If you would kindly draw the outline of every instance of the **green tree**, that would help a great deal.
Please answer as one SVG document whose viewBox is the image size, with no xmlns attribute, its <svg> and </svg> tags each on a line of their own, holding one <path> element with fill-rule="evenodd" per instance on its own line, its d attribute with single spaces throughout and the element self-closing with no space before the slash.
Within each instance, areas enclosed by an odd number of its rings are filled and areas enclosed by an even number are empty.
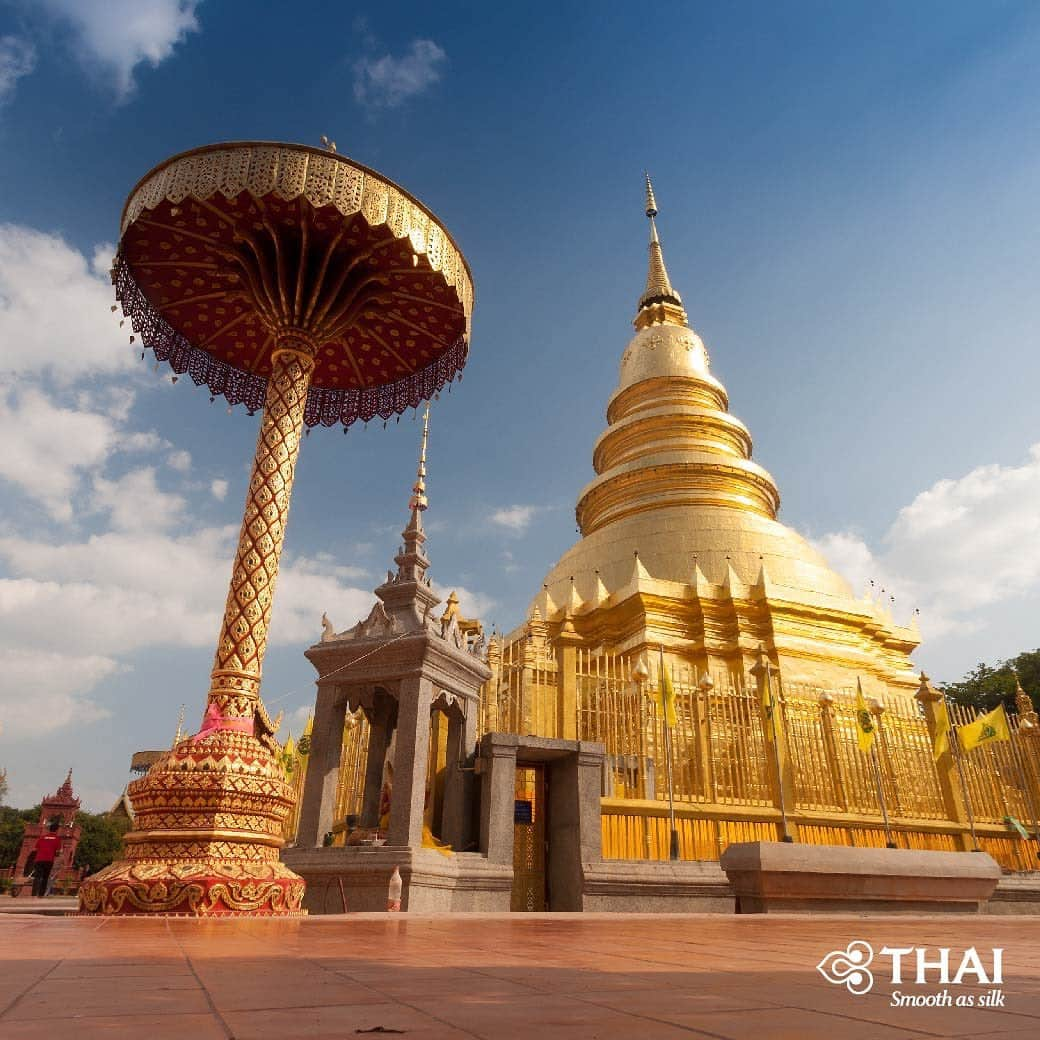
<svg viewBox="0 0 1040 1040">
<path fill-rule="evenodd" d="M 37 805 L 31 809 L 21 810 L 8 807 L 0 807 L 0 868 L 9 868 L 15 866 L 22 843 L 26 823 L 38 820 L 41 807 Z"/>
<path fill-rule="evenodd" d="M 74 861 L 76 867 L 88 866 L 93 874 L 113 862 L 122 852 L 123 836 L 129 828 L 129 821 L 105 813 L 99 814 L 81 812 L 77 814 L 76 821 L 82 829 Z"/>
<path fill-rule="evenodd" d="M 1036 709 L 1040 704 L 1040 649 L 1025 651 L 1013 658 L 1000 662 L 993 667 L 981 662 L 958 682 L 944 684 L 944 690 L 953 700 L 980 711 L 988 711 L 1003 702 L 1008 709 L 1015 709 L 1015 671 L 1024 690 L 1030 697 Z"/>
</svg>

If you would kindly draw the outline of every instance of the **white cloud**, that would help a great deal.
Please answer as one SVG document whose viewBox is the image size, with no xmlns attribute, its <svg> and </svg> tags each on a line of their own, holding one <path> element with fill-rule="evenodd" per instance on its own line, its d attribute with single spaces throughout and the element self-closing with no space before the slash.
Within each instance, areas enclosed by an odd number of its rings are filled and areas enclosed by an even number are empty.
<svg viewBox="0 0 1040 1040">
<path fill-rule="evenodd" d="M 536 514 L 540 511 L 540 507 L 531 505 L 512 505 L 494 510 L 489 517 L 491 523 L 516 533 L 524 533 L 527 529 Z"/>
<path fill-rule="evenodd" d="M 54 519 L 67 521 L 73 518 L 72 494 L 78 485 L 84 472 L 102 464 L 116 447 L 117 426 L 104 415 L 95 412 L 70 409 L 59 406 L 37 388 L 29 386 L 19 391 L 0 385 L 0 442 L 5 446 L 0 455 L 0 476 L 20 487 L 29 497 L 42 505 Z"/>
<path fill-rule="evenodd" d="M 83 376 L 131 368 L 135 355 L 111 310 L 113 295 L 107 276 L 97 272 L 96 265 L 58 236 L 16 225 L 0 225 L 0 341 L 3 345 L 0 373 L 45 374 L 66 385 Z"/>
<path fill-rule="evenodd" d="M 36 53 L 32 43 L 23 38 L 11 35 L 0 36 L 0 106 L 12 97 L 19 79 L 31 73 L 36 64 Z"/>
<path fill-rule="evenodd" d="M 302 734 L 309 718 L 313 713 L 313 704 L 303 704 L 292 710 L 287 712 L 283 723 L 283 727 L 279 732 L 278 736 L 280 740 L 286 739 L 290 731 L 296 738 Z"/>
<path fill-rule="evenodd" d="M 113 79 L 118 96 L 125 99 L 134 89 L 134 70 L 144 61 L 154 68 L 160 65 L 189 34 L 200 29 L 195 14 L 199 0 L 42 0 L 43 9 L 57 21 L 71 30 L 74 51 L 85 66 L 98 68 Z"/>
<path fill-rule="evenodd" d="M 190 470 L 192 462 L 191 454 L 185 450 L 175 450 L 167 456 L 166 463 L 169 467 L 179 472 L 186 472 Z"/>
<path fill-rule="evenodd" d="M 14 577 L 0 580 L 0 630 L 13 638 L 38 640 L 49 617 L 62 618 L 62 644 L 78 654 L 90 650 L 114 656 L 148 646 L 207 646 L 216 642 L 238 529 L 232 526 L 195 528 L 187 534 L 164 533 L 151 523 L 129 524 L 124 502 L 115 507 L 125 511 L 117 520 L 123 527 L 77 541 L 56 543 L 26 538 L 0 537 L 0 559 Z M 318 639 L 322 610 L 335 617 L 357 619 L 370 610 L 372 592 L 345 584 L 345 576 L 354 573 L 351 568 L 322 567 L 311 558 L 282 561 L 270 634 L 272 642 L 294 644 Z M 149 479 L 135 470 L 134 481 Z"/>
<path fill-rule="evenodd" d="M 128 472 L 110 481 L 98 475 L 94 478 L 91 504 L 94 510 L 107 513 L 112 527 L 117 530 L 140 530 L 165 531 L 178 525 L 183 518 L 186 504 L 184 496 L 163 491 L 158 487 L 155 468 L 144 467 Z"/>
<path fill-rule="evenodd" d="M 994 604 L 1040 591 L 1040 443 L 1031 447 L 1027 461 L 1019 466 L 986 465 L 959 478 L 939 480 L 900 511 L 876 549 L 870 547 L 862 537 L 852 532 L 831 533 L 814 543 L 855 588 L 863 589 L 872 578 L 878 591 L 883 585 L 886 605 L 894 594 L 897 610 L 921 609 L 920 626 L 925 639 L 974 631 L 985 625 L 985 609 Z"/>
<path fill-rule="evenodd" d="M 223 479 L 214 479 L 210 485 L 211 494 L 219 501 L 223 501 L 226 497 L 228 491 L 229 485 L 228 481 Z"/>
<path fill-rule="evenodd" d="M 119 663 L 111 658 L 92 654 L 77 656 L 45 651 L 41 648 L 0 648 L 0 671 L 5 677 L 0 689 L 0 704 L 7 737 L 47 734 L 72 723 L 88 723 L 106 717 L 109 713 L 91 700 L 88 694 L 103 680 L 121 671 Z"/>
<path fill-rule="evenodd" d="M 354 65 L 354 97 L 360 103 L 379 108 L 392 108 L 423 92 L 440 79 L 441 69 L 447 57 L 445 51 L 432 40 L 415 39 L 404 56 L 397 57 L 387 54 L 377 59 L 363 58 Z"/>
</svg>

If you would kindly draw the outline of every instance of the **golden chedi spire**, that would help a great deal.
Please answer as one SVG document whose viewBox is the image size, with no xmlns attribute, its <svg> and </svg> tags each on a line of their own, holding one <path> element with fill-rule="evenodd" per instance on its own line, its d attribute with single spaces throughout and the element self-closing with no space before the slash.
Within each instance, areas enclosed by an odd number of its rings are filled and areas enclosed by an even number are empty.
<svg viewBox="0 0 1040 1040">
<path fill-rule="evenodd" d="M 547 575 L 537 604 L 583 604 L 573 616 L 583 639 L 631 648 L 666 642 L 703 668 L 733 665 L 769 631 L 768 652 L 791 665 L 788 675 L 840 685 L 860 674 L 874 674 L 907 689 L 916 689 L 916 675 L 906 655 L 919 640 L 856 598 L 847 584 L 799 534 L 777 521 L 780 497 L 775 479 L 752 459 L 752 438 L 746 426 L 729 412 L 728 392 L 712 371 L 703 340 L 693 328 L 666 268 L 656 222 L 658 207 L 653 186 L 647 177 L 645 211 L 650 223 L 648 275 L 634 318 L 635 333 L 622 354 L 617 387 L 607 404 L 607 424 L 593 451 L 594 479 L 580 492 L 575 511 L 581 537 Z M 550 622 L 560 624 L 565 608 L 557 605 Z"/>
<path fill-rule="evenodd" d="M 685 327 L 689 323 L 680 296 L 672 287 L 665 264 L 655 220 L 658 210 L 652 184 L 647 172 L 646 177 L 646 214 L 650 222 L 649 260 L 646 288 L 640 300 L 634 324 L 638 330 L 654 324 L 672 324 Z"/>
<path fill-rule="evenodd" d="M 729 506 L 775 519 L 780 497 L 771 475 L 750 460 L 752 444 L 747 428 L 727 412 L 728 399 L 724 386 L 709 372 L 709 358 L 702 339 L 690 327 L 679 294 L 672 286 L 666 269 L 655 220 L 658 210 L 652 183 L 646 177 L 646 214 L 650 222 L 649 262 L 646 291 L 641 295 L 634 323 L 637 332 L 622 357 L 618 387 L 607 408 L 608 428 L 597 443 L 593 459 L 598 478 L 584 490 L 577 507 L 578 527 L 585 536 L 626 517 L 691 505 Z M 633 546 L 649 552 L 653 545 Z"/>
</svg>

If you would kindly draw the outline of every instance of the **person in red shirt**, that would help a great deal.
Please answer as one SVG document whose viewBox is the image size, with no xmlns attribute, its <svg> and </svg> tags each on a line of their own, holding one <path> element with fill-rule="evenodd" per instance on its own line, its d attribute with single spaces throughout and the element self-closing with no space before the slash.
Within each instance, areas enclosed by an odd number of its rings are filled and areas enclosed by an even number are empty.
<svg viewBox="0 0 1040 1040">
<path fill-rule="evenodd" d="M 59 822 L 56 818 L 50 822 L 47 833 L 43 834 L 37 841 L 35 847 L 35 861 L 33 871 L 33 886 L 32 895 L 43 899 L 46 893 L 48 880 L 56 858 L 62 844 L 62 839 L 58 834 Z"/>
</svg>

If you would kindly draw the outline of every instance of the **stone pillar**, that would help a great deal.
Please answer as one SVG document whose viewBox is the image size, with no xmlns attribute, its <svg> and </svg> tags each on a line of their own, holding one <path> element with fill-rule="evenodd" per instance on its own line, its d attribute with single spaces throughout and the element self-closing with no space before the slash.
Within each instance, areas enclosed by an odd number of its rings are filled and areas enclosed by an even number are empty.
<svg viewBox="0 0 1040 1040">
<path fill-rule="evenodd" d="M 332 829 L 342 750 L 342 737 L 345 723 L 346 699 L 339 696 L 338 687 L 326 684 L 319 684 L 311 736 L 311 747 L 300 812 L 297 840 L 297 847 L 321 847 L 324 835 Z"/>
<path fill-rule="evenodd" d="M 582 863 L 597 862 L 602 859 L 602 827 L 600 799 L 598 794 L 599 780 L 603 758 L 603 746 L 597 743 L 579 742 L 577 756 L 577 778 L 581 858 Z"/>
<path fill-rule="evenodd" d="M 948 727 L 945 748 L 936 761 L 936 770 L 940 791 L 947 817 L 962 828 L 955 837 L 955 841 L 960 849 L 966 851 L 973 848 L 968 819 L 956 763 L 951 746 L 953 740 L 957 739 L 943 696 L 933 688 L 927 676 L 922 673 L 920 686 L 914 698 L 921 704 L 925 718 L 931 746 L 934 750 L 941 721 Z"/>
<path fill-rule="evenodd" d="M 556 653 L 557 682 L 556 729 L 555 737 L 562 739 L 578 740 L 577 717 L 578 704 L 577 685 L 577 648 L 582 643 L 569 616 L 564 621 L 560 632 L 553 641 Z"/>
<path fill-rule="evenodd" d="M 513 865 L 514 809 L 518 742 L 516 735 L 492 733 L 483 737 L 480 750 L 482 766 L 480 820 L 480 851 L 493 863 Z M 599 778 L 597 774 L 595 782 L 598 797 Z"/>
<path fill-rule="evenodd" d="M 441 838 L 457 851 L 466 851 L 473 842 L 472 826 L 475 786 L 473 768 L 476 737 L 476 703 L 466 702 L 463 706 L 465 715 L 454 708 L 448 715 L 447 761 Z"/>
<path fill-rule="evenodd" d="M 393 786 L 387 843 L 392 846 L 404 846 L 416 848 L 421 846 L 430 738 L 430 716 L 432 700 L 432 682 L 419 673 L 402 679 L 400 686 Z"/>
</svg>

